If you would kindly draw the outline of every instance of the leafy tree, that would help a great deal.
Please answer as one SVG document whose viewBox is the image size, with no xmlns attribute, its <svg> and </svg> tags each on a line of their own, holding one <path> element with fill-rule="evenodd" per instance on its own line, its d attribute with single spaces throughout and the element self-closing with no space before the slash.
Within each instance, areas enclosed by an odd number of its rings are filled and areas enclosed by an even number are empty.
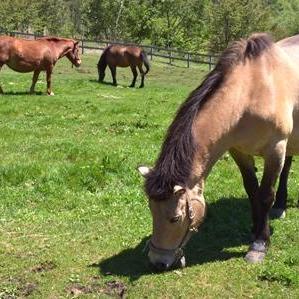
<svg viewBox="0 0 299 299">
<path fill-rule="evenodd" d="M 298 16 L 299 6 L 299 0 L 276 0 L 272 5 L 272 12 L 273 10 L 272 19 L 272 30 L 271 30 L 277 39 L 283 38 L 287 36 L 291 36 L 299 33 L 299 20 Z"/>
<path fill-rule="evenodd" d="M 127 1 L 123 0 L 107 1 L 92 0 L 89 5 L 86 9 L 85 14 L 88 19 L 88 33 L 98 38 L 103 37 L 109 39 L 120 39 L 122 35 L 123 31 L 125 27 L 124 21 L 124 17 L 123 13 L 126 5 L 128 5 Z"/>
<path fill-rule="evenodd" d="M 271 28 L 271 11 L 270 6 L 267 1 L 255 0 L 223 0 L 219 1 L 211 1 L 207 8 L 207 18 L 210 24 L 209 28 L 210 38 L 210 48 L 215 52 L 219 51 L 226 47 L 231 41 L 246 37 L 252 32 L 267 31 Z"/>
<path fill-rule="evenodd" d="M 151 24 L 151 40 L 156 44 L 172 47 L 181 47 L 193 38 L 192 33 L 200 34 L 200 29 L 199 24 L 203 25 L 202 18 L 203 20 L 202 13 L 205 1 L 191 0 L 162 0 L 158 1 L 154 1 L 153 6 L 154 12 Z"/>
<path fill-rule="evenodd" d="M 36 16 L 35 3 L 33 2 L 28 3 L 28 1 L 24 0 L 1 0 L 0 5 L 1 16 L 0 29 L 10 31 L 16 30 L 23 31 L 27 31 L 31 28 L 32 21 Z"/>
</svg>

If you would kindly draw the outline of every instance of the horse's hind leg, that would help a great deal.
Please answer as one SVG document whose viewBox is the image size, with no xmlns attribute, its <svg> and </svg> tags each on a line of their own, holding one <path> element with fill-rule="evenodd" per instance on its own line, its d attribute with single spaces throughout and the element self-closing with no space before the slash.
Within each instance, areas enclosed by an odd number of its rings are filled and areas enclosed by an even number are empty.
<svg viewBox="0 0 299 299">
<path fill-rule="evenodd" d="M 141 77 L 141 83 L 139 87 L 139 88 L 143 88 L 144 86 L 144 80 L 145 74 L 142 67 L 142 63 L 141 65 L 138 65 L 138 67 Z"/>
<path fill-rule="evenodd" d="M 248 262 L 255 263 L 263 261 L 266 253 L 270 237 L 270 230 L 268 220 L 268 214 L 274 201 L 275 195 L 275 183 L 280 174 L 283 167 L 284 163 L 286 148 L 286 140 L 281 140 L 268 149 L 267 154 L 264 159 L 265 159 L 263 176 L 261 182 L 260 186 L 256 193 L 254 197 L 254 206 L 257 210 L 256 212 L 257 218 L 257 222 L 255 234 L 255 240 L 251 245 L 247 254 L 245 258 Z"/>
<path fill-rule="evenodd" d="M 35 90 L 35 86 L 39 76 L 40 72 L 40 70 L 35 70 L 33 75 L 31 88 L 30 89 L 30 94 L 34 94 Z"/>
<path fill-rule="evenodd" d="M 280 175 L 279 184 L 278 189 L 276 193 L 275 203 L 270 211 L 270 216 L 273 218 L 284 218 L 285 216 L 286 205 L 288 194 L 287 189 L 287 185 L 288 177 L 292 162 L 292 156 L 287 156 L 285 160 L 284 166 Z"/>
<path fill-rule="evenodd" d="M 116 66 L 110 66 L 109 64 L 109 66 L 111 73 L 113 81 L 113 85 L 116 86 L 117 85 L 116 76 Z"/>
<path fill-rule="evenodd" d="M 138 74 L 136 67 L 137 66 L 131 66 L 131 68 L 133 75 L 133 80 L 130 86 L 128 87 L 135 87 L 135 85 Z"/>
</svg>

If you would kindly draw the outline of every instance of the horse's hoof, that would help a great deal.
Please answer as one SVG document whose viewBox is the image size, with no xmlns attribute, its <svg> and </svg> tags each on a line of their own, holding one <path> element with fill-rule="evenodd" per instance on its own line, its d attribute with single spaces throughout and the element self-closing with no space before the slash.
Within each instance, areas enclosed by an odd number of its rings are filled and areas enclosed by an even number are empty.
<svg viewBox="0 0 299 299">
<path fill-rule="evenodd" d="M 48 96 L 54 96 L 54 94 L 55 93 L 52 92 L 48 93 Z"/>
<path fill-rule="evenodd" d="M 140 85 L 139 88 L 144 88 L 144 85 Z"/>
<path fill-rule="evenodd" d="M 179 268 L 185 268 L 186 264 L 185 256 L 182 256 L 178 261 L 176 266 Z"/>
<path fill-rule="evenodd" d="M 275 219 L 284 219 L 286 217 L 286 213 L 284 209 L 278 208 L 272 208 L 269 213 L 270 218 Z"/>
<path fill-rule="evenodd" d="M 264 259 L 266 254 L 264 252 L 252 251 L 248 251 L 248 252 L 245 257 L 245 260 L 249 263 L 255 264 L 257 263 L 261 263 Z"/>
<path fill-rule="evenodd" d="M 267 247 L 267 243 L 263 240 L 255 240 L 257 241 L 253 242 L 248 251 L 245 257 L 245 260 L 250 263 L 261 263 L 264 259 L 266 255 Z"/>
</svg>

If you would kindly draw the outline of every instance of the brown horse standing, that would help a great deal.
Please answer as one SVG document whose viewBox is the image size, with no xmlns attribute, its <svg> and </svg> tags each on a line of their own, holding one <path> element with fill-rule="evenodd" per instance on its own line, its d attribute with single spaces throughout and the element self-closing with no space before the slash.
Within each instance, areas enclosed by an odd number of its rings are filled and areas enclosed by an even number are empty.
<svg viewBox="0 0 299 299">
<path fill-rule="evenodd" d="M 149 204 L 153 219 L 153 232 L 149 245 L 149 260 L 158 270 L 165 270 L 178 263 L 184 264 L 183 248 L 191 236 L 203 220 L 206 208 L 203 192 L 206 179 L 214 164 L 228 150 L 239 167 L 243 180 L 244 186 L 250 200 L 253 226 L 252 231 L 253 241 L 245 257 L 247 261 L 254 263 L 261 262 L 265 257 L 270 238 L 268 215 L 275 198 L 275 184 L 280 174 L 284 175 L 282 183 L 286 184 L 288 171 L 291 164 L 291 155 L 299 155 L 299 35 L 291 37 L 275 43 L 265 34 L 256 34 L 245 40 L 236 42 L 223 52 L 214 70 L 210 72 L 200 86 L 194 90 L 182 105 L 168 130 L 161 152 L 153 169 L 143 166 L 138 169 L 145 178 L 145 189 L 149 199 Z M 261 156 L 264 160 L 264 170 L 260 183 L 255 173 L 254 156 Z"/>
<path fill-rule="evenodd" d="M 97 66 L 98 68 L 99 82 L 103 82 L 105 75 L 105 70 L 108 64 L 112 75 L 113 81 L 113 85 L 117 85 L 116 76 L 116 67 L 130 67 L 132 71 L 133 75 L 133 80 L 130 87 L 134 87 L 138 75 L 137 70 L 137 66 L 141 75 L 141 83 L 140 88 L 144 87 L 144 77 L 148 72 L 150 68 L 149 62 L 147 58 L 146 53 L 141 48 L 134 46 L 111 45 L 104 49 Z M 143 71 L 142 64 L 145 64 L 146 72 Z"/>
<path fill-rule="evenodd" d="M 15 38 L 7 36 L 0 36 L 0 69 L 5 64 L 15 71 L 24 73 L 29 72 L 34 72 L 30 93 L 34 93 L 35 84 L 41 71 L 46 71 L 47 89 L 47 95 L 54 95 L 51 89 L 51 77 L 54 65 L 56 64 L 57 60 L 65 56 L 77 67 L 79 67 L 81 63 L 79 52 L 78 42 L 74 40 L 54 37 L 47 37 L 36 40 L 28 40 Z M 0 87 L 0 94 L 3 93 L 1 86 Z"/>
</svg>

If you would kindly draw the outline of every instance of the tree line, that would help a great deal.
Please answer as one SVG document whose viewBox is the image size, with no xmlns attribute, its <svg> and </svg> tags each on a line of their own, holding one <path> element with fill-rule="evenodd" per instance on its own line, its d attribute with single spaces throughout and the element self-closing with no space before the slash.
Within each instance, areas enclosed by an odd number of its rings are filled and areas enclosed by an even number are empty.
<svg viewBox="0 0 299 299">
<path fill-rule="evenodd" d="M 247 36 L 253 32 L 265 31 L 270 32 L 275 39 L 293 35 L 299 32 L 299 19 L 297 15 L 299 11 L 299 0 L 112 0 L 1 0 L 0 5 L 1 16 L 0 31 L 19 31 L 50 35 L 70 36 L 80 38 L 119 40 L 141 43 L 146 43 L 166 47 L 178 48 L 193 51 L 206 51 L 219 52 L 232 41 Z"/>
</svg>

